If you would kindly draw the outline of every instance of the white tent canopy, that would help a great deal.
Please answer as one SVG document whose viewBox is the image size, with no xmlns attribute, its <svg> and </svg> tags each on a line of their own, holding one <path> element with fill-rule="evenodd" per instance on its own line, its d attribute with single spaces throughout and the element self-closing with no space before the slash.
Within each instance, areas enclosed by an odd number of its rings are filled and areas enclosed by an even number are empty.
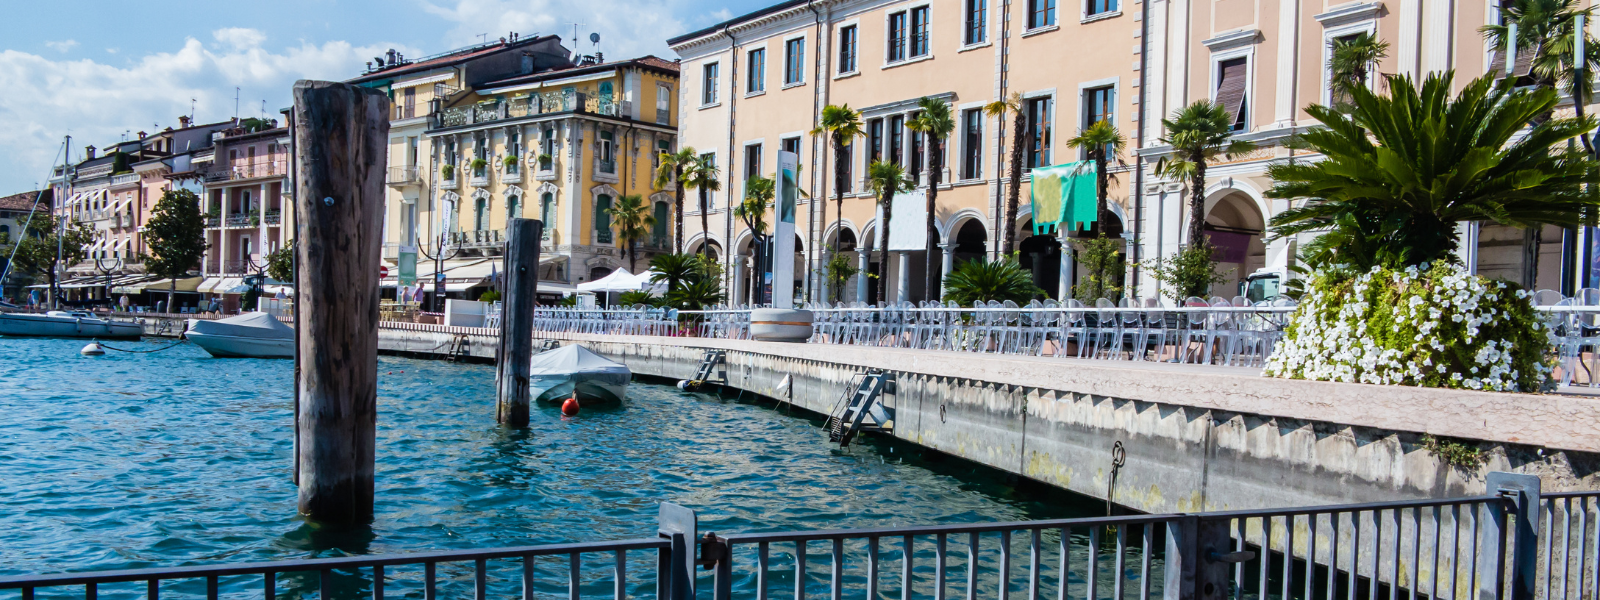
<svg viewBox="0 0 1600 600">
<path fill-rule="evenodd" d="M 634 291 L 639 289 L 636 276 L 624 268 L 618 268 L 607 276 L 597 280 L 578 284 L 577 289 L 581 292 L 619 292 Z"/>
</svg>

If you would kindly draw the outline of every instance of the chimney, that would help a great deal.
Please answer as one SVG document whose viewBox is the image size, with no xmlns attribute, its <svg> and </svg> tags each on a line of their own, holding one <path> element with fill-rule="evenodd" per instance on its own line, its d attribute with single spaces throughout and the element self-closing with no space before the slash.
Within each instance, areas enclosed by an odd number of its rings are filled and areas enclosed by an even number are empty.
<svg viewBox="0 0 1600 600">
<path fill-rule="evenodd" d="M 143 131 L 139 131 L 141 132 L 138 132 L 138 136 L 139 140 L 143 140 L 147 137 L 147 133 Z"/>
<path fill-rule="evenodd" d="M 596 52 L 595 59 L 596 63 L 604 63 L 603 52 Z"/>
<path fill-rule="evenodd" d="M 96 147 L 91 145 L 85 147 L 85 160 L 92 160 L 96 158 Z"/>
<path fill-rule="evenodd" d="M 190 117 L 186 116 L 179 116 L 178 120 L 180 124 L 180 128 L 185 128 L 189 127 L 191 123 Z"/>
</svg>

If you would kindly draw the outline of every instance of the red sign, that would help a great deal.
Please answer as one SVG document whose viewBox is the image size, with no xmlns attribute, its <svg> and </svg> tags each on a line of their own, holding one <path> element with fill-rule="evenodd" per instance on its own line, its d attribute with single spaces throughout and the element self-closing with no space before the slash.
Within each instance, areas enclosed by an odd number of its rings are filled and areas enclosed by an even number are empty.
<svg viewBox="0 0 1600 600">
<path fill-rule="evenodd" d="M 387 266 L 380 265 L 380 273 L 379 271 L 380 279 L 389 277 L 389 270 Z"/>
</svg>

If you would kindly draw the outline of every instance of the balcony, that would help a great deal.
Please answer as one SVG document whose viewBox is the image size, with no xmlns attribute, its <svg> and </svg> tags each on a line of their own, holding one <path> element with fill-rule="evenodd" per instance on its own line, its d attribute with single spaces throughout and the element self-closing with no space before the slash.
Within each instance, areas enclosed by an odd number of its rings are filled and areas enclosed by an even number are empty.
<svg viewBox="0 0 1600 600">
<path fill-rule="evenodd" d="M 569 113 L 574 112 L 625 118 L 631 116 L 631 102 L 617 100 L 612 96 L 598 96 L 569 91 L 556 91 L 546 93 L 530 94 L 503 100 L 484 102 L 472 105 L 447 108 L 434 114 L 432 127 L 436 129 L 469 125 L 546 114 Z"/>
<path fill-rule="evenodd" d="M 512 183 L 518 183 L 522 181 L 522 170 L 520 160 L 516 160 L 511 162 L 503 163 L 504 167 L 501 178 L 503 183 L 511 184 Z"/>
<path fill-rule="evenodd" d="M 227 227 L 253 227 L 259 225 L 259 216 L 253 213 L 237 213 L 228 216 L 225 222 Z"/>
<path fill-rule="evenodd" d="M 109 163 L 80 169 L 77 173 L 77 179 L 89 179 L 110 175 L 114 164 Z"/>
<path fill-rule="evenodd" d="M 459 189 L 459 180 L 453 172 L 450 177 L 441 177 L 439 181 L 439 187 L 443 190 L 455 190 Z"/>
<path fill-rule="evenodd" d="M 482 168 L 474 168 L 470 174 L 470 186 L 482 188 L 489 186 L 489 169 L 487 165 Z"/>
<path fill-rule="evenodd" d="M 281 210 L 272 210 L 266 212 L 265 219 L 265 223 L 268 225 L 281 225 Z"/>
<path fill-rule="evenodd" d="M 111 186 L 134 184 L 139 183 L 140 179 L 139 175 L 136 173 L 128 173 L 124 174 L 114 175 L 111 180 Z"/>
<path fill-rule="evenodd" d="M 453 232 L 449 234 L 449 245 L 460 248 L 485 248 L 502 246 L 505 240 L 504 230 L 473 230 L 475 231 Z"/>
<path fill-rule="evenodd" d="M 229 261 L 223 261 L 219 274 L 226 275 L 241 275 L 249 273 L 249 262 L 241 260 L 233 260 Z"/>
<path fill-rule="evenodd" d="M 391 166 L 387 168 L 386 179 L 387 184 L 393 186 L 417 185 L 419 181 L 417 168 L 413 166 Z"/>
<path fill-rule="evenodd" d="M 210 228 L 216 228 L 221 226 L 221 218 L 220 214 L 210 214 L 204 217 L 205 227 Z"/>
</svg>

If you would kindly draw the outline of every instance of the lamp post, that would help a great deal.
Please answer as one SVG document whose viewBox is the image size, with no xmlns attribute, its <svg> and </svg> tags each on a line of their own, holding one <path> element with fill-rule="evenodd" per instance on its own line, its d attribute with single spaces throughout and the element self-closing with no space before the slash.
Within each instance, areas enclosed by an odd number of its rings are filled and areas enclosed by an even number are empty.
<svg viewBox="0 0 1600 600">
<path fill-rule="evenodd" d="M 451 248 L 446 245 L 446 234 L 442 233 L 436 237 L 435 243 L 436 251 L 431 254 L 419 245 L 419 250 L 425 257 L 434 262 L 434 300 L 436 312 L 443 312 L 444 280 L 442 263 L 446 260 L 459 256 L 460 251 L 459 247 Z M 445 255 L 448 249 L 449 254 Z"/>
<path fill-rule="evenodd" d="M 96 268 L 105 278 L 105 282 L 103 287 L 104 299 L 110 302 L 111 291 L 110 290 L 112 278 L 111 273 L 115 271 L 120 271 L 123 266 L 123 262 L 121 258 L 112 258 L 109 268 L 103 261 L 107 260 L 96 256 L 95 261 Z"/>
</svg>

